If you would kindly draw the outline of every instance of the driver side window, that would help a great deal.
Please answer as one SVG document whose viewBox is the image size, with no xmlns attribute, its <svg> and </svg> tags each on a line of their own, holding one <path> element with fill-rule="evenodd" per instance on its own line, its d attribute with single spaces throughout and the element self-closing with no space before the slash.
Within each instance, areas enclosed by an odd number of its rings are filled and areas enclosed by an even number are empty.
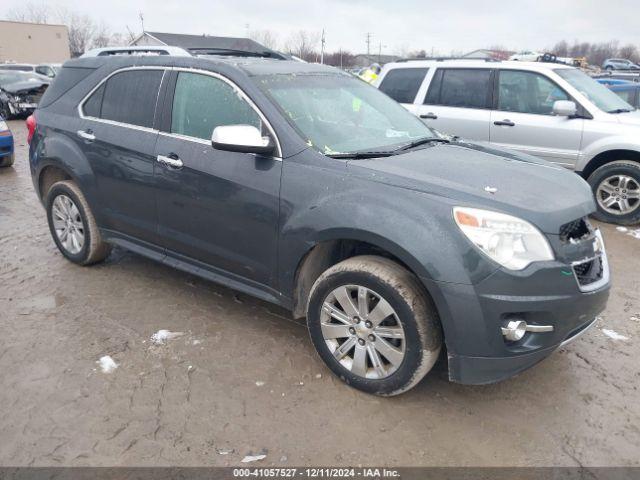
<svg viewBox="0 0 640 480">
<path fill-rule="evenodd" d="M 498 110 L 502 111 L 546 115 L 552 115 L 554 101 L 563 100 L 570 100 L 567 94 L 551 80 L 537 73 L 524 71 L 508 70 L 500 70 L 499 75 L 498 98 Z"/>
<path fill-rule="evenodd" d="M 228 125 L 250 125 L 260 129 L 262 128 L 260 117 L 232 86 L 222 80 L 208 75 L 185 72 L 180 72 L 178 75 L 172 107 L 171 133 L 208 140 L 210 140 L 214 129 L 219 126 Z"/>
</svg>

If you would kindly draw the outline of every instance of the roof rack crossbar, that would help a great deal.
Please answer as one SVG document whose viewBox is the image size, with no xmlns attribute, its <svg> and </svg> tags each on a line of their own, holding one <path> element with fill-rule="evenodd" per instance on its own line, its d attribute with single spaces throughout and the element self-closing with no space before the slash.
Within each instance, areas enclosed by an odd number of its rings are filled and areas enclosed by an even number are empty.
<svg viewBox="0 0 640 480">
<path fill-rule="evenodd" d="M 399 63 L 401 62 L 422 61 L 440 61 L 459 60 L 474 61 L 497 62 L 501 62 L 502 60 L 490 58 L 480 58 L 458 57 L 423 57 L 421 58 L 403 58 L 395 61 Z"/>
</svg>

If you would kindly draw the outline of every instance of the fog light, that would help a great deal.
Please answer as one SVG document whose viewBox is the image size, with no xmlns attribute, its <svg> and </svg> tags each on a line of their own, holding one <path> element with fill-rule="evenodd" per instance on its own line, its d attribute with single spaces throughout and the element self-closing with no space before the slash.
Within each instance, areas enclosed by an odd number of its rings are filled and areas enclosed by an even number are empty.
<svg viewBox="0 0 640 480">
<path fill-rule="evenodd" d="M 518 341 L 523 338 L 527 331 L 527 323 L 522 320 L 513 320 L 508 322 L 507 326 L 501 328 L 502 333 L 505 338 L 510 341 Z"/>
</svg>

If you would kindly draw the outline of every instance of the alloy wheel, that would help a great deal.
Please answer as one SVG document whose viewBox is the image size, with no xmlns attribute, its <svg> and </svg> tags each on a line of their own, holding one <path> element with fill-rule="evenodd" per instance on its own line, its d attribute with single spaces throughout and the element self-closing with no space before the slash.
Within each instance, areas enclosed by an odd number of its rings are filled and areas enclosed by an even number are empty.
<svg viewBox="0 0 640 480">
<path fill-rule="evenodd" d="M 52 217 L 55 233 L 60 243 L 67 252 L 73 255 L 78 254 L 83 248 L 85 241 L 85 229 L 80 212 L 73 200 L 66 195 L 60 194 L 54 200 L 52 206 Z"/>
<path fill-rule="evenodd" d="M 338 362 L 353 374 L 370 379 L 382 379 L 391 375 L 400 367 L 405 356 L 405 332 L 393 307 L 381 295 L 366 287 L 358 285 L 344 285 L 333 290 L 324 300 L 320 317 L 322 334 L 328 348 Z"/>
<path fill-rule="evenodd" d="M 601 182 L 596 191 L 596 198 L 600 207 L 607 212 L 616 215 L 625 215 L 630 213 L 637 209 L 640 205 L 640 185 L 637 180 L 628 175 L 619 174 L 608 177 Z"/>
</svg>

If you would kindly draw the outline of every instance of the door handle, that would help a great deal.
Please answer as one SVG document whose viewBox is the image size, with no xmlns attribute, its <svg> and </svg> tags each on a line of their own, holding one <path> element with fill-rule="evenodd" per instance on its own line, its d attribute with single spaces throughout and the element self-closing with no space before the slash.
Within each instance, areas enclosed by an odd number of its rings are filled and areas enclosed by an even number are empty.
<svg viewBox="0 0 640 480">
<path fill-rule="evenodd" d="M 96 138 L 92 131 L 93 130 L 88 129 L 86 130 L 79 130 L 77 131 L 77 135 L 81 138 L 90 142 L 95 141 Z"/>
<path fill-rule="evenodd" d="M 183 167 L 183 161 L 175 154 L 172 153 L 166 156 L 160 155 L 157 156 L 157 161 L 161 164 L 167 165 L 172 168 L 178 169 Z"/>
<path fill-rule="evenodd" d="M 438 118 L 434 113 L 430 112 L 429 113 L 420 115 L 420 118 L 425 119 L 432 119 L 434 120 Z"/>
<path fill-rule="evenodd" d="M 511 127 L 515 126 L 515 123 L 507 119 L 500 121 L 496 121 L 495 120 L 494 125 L 499 126 L 507 126 Z"/>
</svg>

